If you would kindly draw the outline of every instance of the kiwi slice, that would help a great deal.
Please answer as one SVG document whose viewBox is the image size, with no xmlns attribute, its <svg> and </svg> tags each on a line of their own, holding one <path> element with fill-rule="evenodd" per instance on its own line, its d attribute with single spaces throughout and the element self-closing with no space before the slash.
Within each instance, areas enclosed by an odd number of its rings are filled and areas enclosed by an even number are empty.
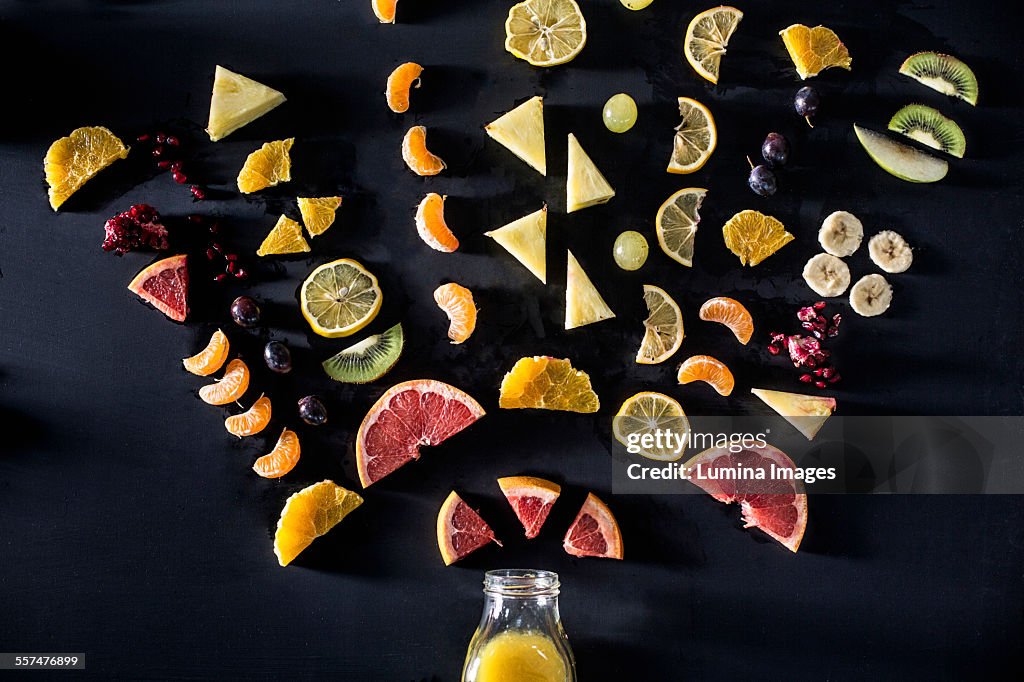
<svg viewBox="0 0 1024 682">
<path fill-rule="evenodd" d="M 952 56 L 934 52 L 920 52 L 908 57 L 900 67 L 899 73 L 911 77 L 924 85 L 944 94 L 962 99 L 972 105 L 976 105 L 978 96 L 978 83 L 974 73 L 964 62 Z"/>
<path fill-rule="evenodd" d="M 404 343 L 404 335 L 400 322 L 383 333 L 370 336 L 358 343 L 343 350 L 322 363 L 324 369 L 328 376 L 339 382 L 361 384 L 371 382 L 380 378 L 393 368 L 401 355 Z"/>
<path fill-rule="evenodd" d="M 958 124 L 931 107 L 919 104 L 912 104 L 902 108 L 893 116 L 888 125 L 889 130 L 900 133 L 929 147 L 949 154 L 958 158 L 963 158 L 966 147 L 966 139 Z"/>
</svg>

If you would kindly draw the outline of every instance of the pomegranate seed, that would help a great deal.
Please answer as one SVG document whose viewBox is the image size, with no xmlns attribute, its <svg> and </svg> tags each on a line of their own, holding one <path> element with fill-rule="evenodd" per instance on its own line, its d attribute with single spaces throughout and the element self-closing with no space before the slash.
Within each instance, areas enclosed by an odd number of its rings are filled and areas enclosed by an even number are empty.
<svg viewBox="0 0 1024 682">
<path fill-rule="evenodd" d="M 837 373 L 836 373 L 829 379 L 829 383 L 834 384 L 840 381 L 841 380 L 841 376 Z"/>
<path fill-rule="evenodd" d="M 162 170 L 166 170 L 170 168 L 171 168 L 172 164 L 168 161 L 164 160 L 162 160 L 157 163 L 157 167 L 161 169 Z"/>
<path fill-rule="evenodd" d="M 159 158 L 163 156 L 164 152 L 164 148 L 160 146 L 156 146 L 158 147 L 154 147 L 151 153 L 153 157 Z"/>
<path fill-rule="evenodd" d="M 226 260 L 231 261 L 237 261 L 238 259 L 238 255 L 233 253 L 230 253 L 226 255 Z"/>
<path fill-rule="evenodd" d="M 812 331 L 812 334 L 816 339 L 821 340 L 823 339 L 823 335 L 821 331 L 817 330 L 813 330 L 815 331 Z"/>
<path fill-rule="evenodd" d="M 180 142 L 178 138 L 170 135 L 165 138 L 165 143 L 171 146 L 179 146 Z"/>
<path fill-rule="evenodd" d="M 826 388 L 826 384 L 823 380 L 819 380 L 814 383 L 814 384 L 817 388 L 822 389 Z"/>
<path fill-rule="evenodd" d="M 216 242 L 215 242 L 211 244 L 211 248 L 218 253 L 223 253 L 223 249 L 222 245 Z"/>
<path fill-rule="evenodd" d="M 150 135 L 148 134 L 142 134 L 138 136 L 137 136 L 136 140 L 140 143 L 144 143 L 150 139 Z"/>
<path fill-rule="evenodd" d="M 237 261 L 233 261 L 229 260 L 226 267 L 226 271 L 231 274 L 236 274 L 238 269 Z"/>
<path fill-rule="evenodd" d="M 211 261 L 215 259 L 217 255 L 217 254 L 212 248 L 208 248 L 206 251 L 206 255 L 207 259 Z"/>
<path fill-rule="evenodd" d="M 824 309 L 826 307 L 826 303 L 823 301 L 817 301 L 819 302 L 815 302 L 812 306 L 814 309 L 819 311 Z"/>
<path fill-rule="evenodd" d="M 824 372 L 824 368 L 819 367 L 814 370 L 813 374 L 818 377 L 822 377 Z"/>
<path fill-rule="evenodd" d="M 235 274 L 235 277 L 239 279 L 244 279 L 248 277 L 248 272 L 243 268 L 239 268 Z"/>
<path fill-rule="evenodd" d="M 174 171 L 179 172 L 182 170 L 182 162 L 180 161 L 175 161 L 170 164 L 170 168 Z"/>
<path fill-rule="evenodd" d="M 769 346 L 768 347 L 768 351 L 771 355 L 776 356 L 780 354 L 782 349 L 775 345 L 771 345 Z"/>
<path fill-rule="evenodd" d="M 156 142 L 159 144 L 164 144 L 166 140 L 166 137 L 164 133 L 160 132 L 157 132 L 155 138 L 156 136 Z"/>
<path fill-rule="evenodd" d="M 816 367 L 817 363 L 816 359 L 812 356 L 810 356 L 805 360 L 805 364 L 809 367 L 813 368 Z"/>
<path fill-rule="evenodd" d="M 813 377 L 809 374 L 804 374 L 799 377 L 800 381 L 804 383 L 810 383 L 813 381 Z"/>
<path fill-rule="evenodd" d="M 204 222 L 204 217 L 200 215 L 190 214 L 186 219 L 191 223 L 196 224 L 200 224 Z"/>
<path fill-rule="evenodd" d="M 214 281 L 220 283 L 218 282 L 222 282 L 227 279 L 228 275 L 224 273 L 220 273 L 214 277 Z"/>
<path fill-rule="evenodd" d="M 815 328 L 815 326 L 814 322 L 810 321 L 803 321 L 805 322 L 801 322 L 801 328 L 805 329 L 806 330 L 811 330 Z"/>
<path fill-rule="evenodd" d="M 179 171 L 174 171 L 172 176 L 176 183 L 180 184 L 184 184 L 187 182 L 187 178 L 184 174 Z"/>
<path fill-rule="evenodd" d="M 209 227 L 208 229 L 211 234 L 216 234 L 220 231 L 220 227 L 219 223 L 215 222 L 213 222 Z"/>
<path fill-rule="evenodd" d="M 822 376 L 826 379 L 831 379 L 836 373 L 834 367 L 825 367 L 822 371 Z"/>
<path fill-rule="evenodd" d="M 196 200 L 202 200 L 206 198 L 206 194 L 202 189 L 195 185 L 191 186 L 191 192 Z"/>
<path fill-rule="evenodd" d="M 812 320 L 816 317 L 816 313 L 814 311 L 811 307 L 803 307 L 798 310 L 797 314 L 797 318 L 802 322 L 807 322 Z"/>
</svg>

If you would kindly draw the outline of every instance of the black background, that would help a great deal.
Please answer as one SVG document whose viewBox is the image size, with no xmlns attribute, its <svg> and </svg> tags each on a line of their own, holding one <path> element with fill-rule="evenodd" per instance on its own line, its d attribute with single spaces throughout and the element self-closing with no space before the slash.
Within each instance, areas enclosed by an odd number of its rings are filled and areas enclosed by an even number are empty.
<svg viewBox="0 0 1024 682">
<path fill-rule="evenodd" d="M 763 412 L 750 386 L 800 390 L 789 364 L 764 352 L 767 330 L 796 331 L 795 307 L 814 299 L 798 276 L 825 214 L 845 208 L 862 216 L 868 232 L 896 228 L 917 248 L 912 270 L 892 277 L 896 300 L 886 317 L 859 319 L 842 299 L 832 305 L 847 317 L 835 354 L 845 380 L 835 393 L 843 414 L 1021 414 L 1021 60 L 1011 3 L 749 2 L 715 88 L 694 75 L 680 54 L 681 35 L 699 5 L 663 0 L 636 14 L 613 0 L 583 0 L 590 43 L 571 65 L 541 71 L 509 56 L 502 47 L 507 0 L 400 0 L 398 26 L 378 26 L 366 0 L 279 2 L 4 2 L 0 14 L 5 90 L 0 169 L 0 420 L 0 651 L 85 651 L 89 676 L 142 679 L 211 677 L 454 680 L 479 615 L 483 569 L 527 565 L 557 570 L 563 578 L 562 612 L 583 680 L 942 678 L 996 674 L 1020 663 L 1024 513 L 1019 497 L 813 497 L 805 542 L 795 557 L 757 532 L 741 531 L 737 511 L 703 497 L 611 496 L 608 459 L 610 419 L 622 399 L 643 388 L 671 393 L 692 413 Z M 193 211 L 223 216 L 228 244 L 250 255 L 282 211 L 297 216 L 291 197 L 338 191 L 346 198 L 337 224 L 306 257 L 255 263 L 253 284 L 216 290 L 195 272 L 192 320 L 176 327 L 124 289 L 149 254 L 119 257 L 100 251 L 103 220 L 134 203 L 151 202 L 172 220 Z M 325 477 L 356 488 L 353 433 L 371 402 L 391 383 L 421 376 L 449 381 L 475 395 L 490 413 L 482 422 L 370 489 L 363 507 L 284 570 L 271 552 L 274 524 L 287 495 Z M 358 258 L 380 276 L 386 303 L 371 332 L 403 320 L 408 345 L 401 363 L 381 383 L 359 388 L 330 384 L 317 363 L 348 343 L 310 337 L 297 309 L 295 287 L 314 265 L 343 255 Z M 153 176 L 140 154 L 107 170 L 53 215 L 46 202 L 40 162 L 50 141 L 81 125 L 106 125 L 127 140 L 163 127 L 184 133 L 195 156 L 191 173 L 213 188 L 213 199 L 197 205 L 165 175 Z M 912 100 L 935 105 L 963 124 L 969 152 L 937 186 L 903 184 L 871 164 L 851 133 L 853 120 L 881 130 L 893 111 Z M 254 369 L 253 387 L 273 397 L 276 421 L 263 435 L 238 443 L 222 429 L 226 411 L 201 404 L 179 359 L 201 347 L 217 325 Z M 641 283 L 665 287 L 683 306 L 688 335 L 681 354 L 714 353 L 734 369 L 738 388 L 727 400 L 700 385 L 676 386 L 673 363 L 647 368 L 632 362 L 641 334 Z M 597 416 L 498 411 L 496 385 L 518 357 L 535 353 L 567 357 L 590 374 L 604 406 Z M 795 21 L 833 27 L 853 53 L 853 73 L 832 70 L 814 80 L 826 103 L 813 131 L 790 110 L 799 83 L 776 32 Z M 283 90 L 289 103 L 219 143 L 202 141 L 213 69 L 219 63 Z M 480 126 L 533 94 L 545 95 L 550 176 L 544 179 L 486 137 Z M 589 489 L 602 493 L 622 522 L 627 561 L 576 560 L 561 552 L 560 536 Z M 483 512 L 505 543 L 445 569 L 434 541 L 435 513 L 452 487 Z M 717 117 L 720 147 L 705 169 L 687 178 L 664 173 L 680 94 L 703 100 Z M 655 245 L 653 214 L 670 192 L 689 185 L 709 188 L 692 270 L 671 262 Z M 973 65 L 982 86 L 978 108 L 950 100 L 895 74 L 902 58 L 917 50 L 951 51 Z M 779 217 L 798 239 L 755 269 L 743 269 L 721 244 L 720 224 L 746 207 Z M 527 543 L 493 480 L 517 472 L 550 476 L 566 489 L 540 539 Z M 547 288 L 481 234 L 540 207 L 550 205 Z M 564 215 L 564 139 L 572 130 L 619 193 L 609 205 Z M 565 247 L 571 247 L 619 317 L 569 334 L 562 330 Z M 256 145 L 295 135 L 293 183 L 243 199 L 232 190 L 237 169 Z M 795 151 L 777 197 L 761 200 L 746 189 L 747 160 L 770 129 L 786 133 Z M 481 311 L 480 328 L 464 346 L 450 346 L 430 292 L 450 279 L 474 289 Z M 427 190 L 449 195 L 448 220 L 464 245 L 454 256 L 432 252 L 415 235 L 411 210 Z M 711 295 L 737 296 L 756 316 L 755 342 L 740 348 L 725 329 L 697 320 L 698 305 Z M 283 481 L 259 480 L 249 468 L 285 425 L 300 429 L 304 458 Z M 430 145 L 449 163 L 449 173 L 427 180 L 410 175 L 399 157 L 400 136 L 413 123 L 428 125 Z M 391 68 L 408 59 L 425 65 L 424 84 L 404 117 L 389 114 L 380 91 Z M 652 243 L 651 259 L 639 273 L 623 273 L 612 264 L 611 242 L 622 229 L 641 229 Z M 602 128 L 600 105 L 619 90 L 631 93 L 641 106 L 638 127 L 618 137 Z M 267 327 L 252 333 L 230 326 L 227 303 L 243 291 L 262 301 Z M 268 337 L 291 342 L 298 368 L 286 379 L 269 375 L 257 358 Z M 290 405 L 311 391 L 326 398 L 333 423 L 319 430 L 301 427 Z M 849 261 L 855 278 L 874 271 L 864 247 Z"/>
</svg>

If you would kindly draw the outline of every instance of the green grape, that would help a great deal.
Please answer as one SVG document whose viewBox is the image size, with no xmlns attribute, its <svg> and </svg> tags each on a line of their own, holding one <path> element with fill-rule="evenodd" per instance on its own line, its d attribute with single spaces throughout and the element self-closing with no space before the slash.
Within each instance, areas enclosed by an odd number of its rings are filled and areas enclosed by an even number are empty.
<svg viewBox="0 0 1024 682">
<path fill-rule="evenodd" d="M 647 259 L 649 250 L 647 241 L 643 235 L 635 231 L 624 231 L 615 239 L 613 251 L 614 260 L 620 268 L 629 271 L 634 271 L 643 266 Z"/>
<path fill-rule="evenodd" d="M 606 126 L 610 131 L 617 133 L 624 133 L 631 129 L 636 123 L 638 110 L 635 102 L 628 94 L 620 93 L 611 97 L 606 103 L 603 110 L 603 119 Z"/>
<path fill-rule="evenodd" d="M 631 10 L 640 10 L 645 8 L 649 6 L 654 0 L 620 0 L 621 4 L 627 8 Z"/>
</svg>

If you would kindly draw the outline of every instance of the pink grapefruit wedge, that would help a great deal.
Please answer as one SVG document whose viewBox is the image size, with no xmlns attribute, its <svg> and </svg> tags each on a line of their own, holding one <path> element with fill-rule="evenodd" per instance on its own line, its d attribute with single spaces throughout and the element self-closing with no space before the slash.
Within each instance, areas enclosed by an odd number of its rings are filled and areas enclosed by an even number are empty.
<svg viewBox="0 0 1024 682">
<path fill-rule="evenodd" d="M 567 553 L 580 557 L 597 557 L 623 559 L 623 543 L 620 529 L 614 516 L 609 508 L 593 493 L 589 493 L 579 513 L 565 535 L 563 547 Z"/>
<path fill-rule="evenodd" d="M 138 273 L 128 286 L 130 290 L 162 312 L 171 319 L 182 323 L 186 318 L 188 313 L 188 292 L 189 280 L 186 255 L 175 255 L 161 260 L 149 266 Z"/>
<path fill-rule="evenodd" d="M 784 453 L 769 445 L 765 447 L 753 447 L 733 454 L 727 447 L 706 450 L 685 463 L 691 473 L 690 481 L 719 501 L 728 504 L 739 502 L 745 528 L 755 527 L 761 530 L 793 552 L 797 551 L 805 532 L 807 521 L 807 500 L 802 481 L 773 479 L 770 474 L 773 464 L 776 469 L 795 469 L 795 463 Z M 742 466 L 765 470 L 765 480 L 709 480 L 708 472 L 715 469 L 737 469 Z"/>
<path fill-rule="evenodd" d="M 414 380 L 395 385 L 382 395 L 369 411 L 360 425 L 356 441 L 356 458 L 359 477 L 364 489 L 409 462 L 420 458 L 420 447 L 437 445 L 463 430 L 485 414 L 479 403 L 466 393 L 448 384 L 433 380 Z"/>
<path fill-rule="evenodd" d="M 529 476 L 511 476 L 497 479 L 498 484 L 525 529 L 526 538 L 531 539 L 538 535 L 560 493 L 560 486 L 548 480 Z"/>
<path fill-rule="evenodd" d="M 437 521 L 437 537 L 439 549 L 446 566 L 462 559 L 473 552 L 492 542 L 501 546 L 490 527 L 477 512 L 464 502 L 456 492 L 452 491 L 439 510 Z"/>
</svg>

